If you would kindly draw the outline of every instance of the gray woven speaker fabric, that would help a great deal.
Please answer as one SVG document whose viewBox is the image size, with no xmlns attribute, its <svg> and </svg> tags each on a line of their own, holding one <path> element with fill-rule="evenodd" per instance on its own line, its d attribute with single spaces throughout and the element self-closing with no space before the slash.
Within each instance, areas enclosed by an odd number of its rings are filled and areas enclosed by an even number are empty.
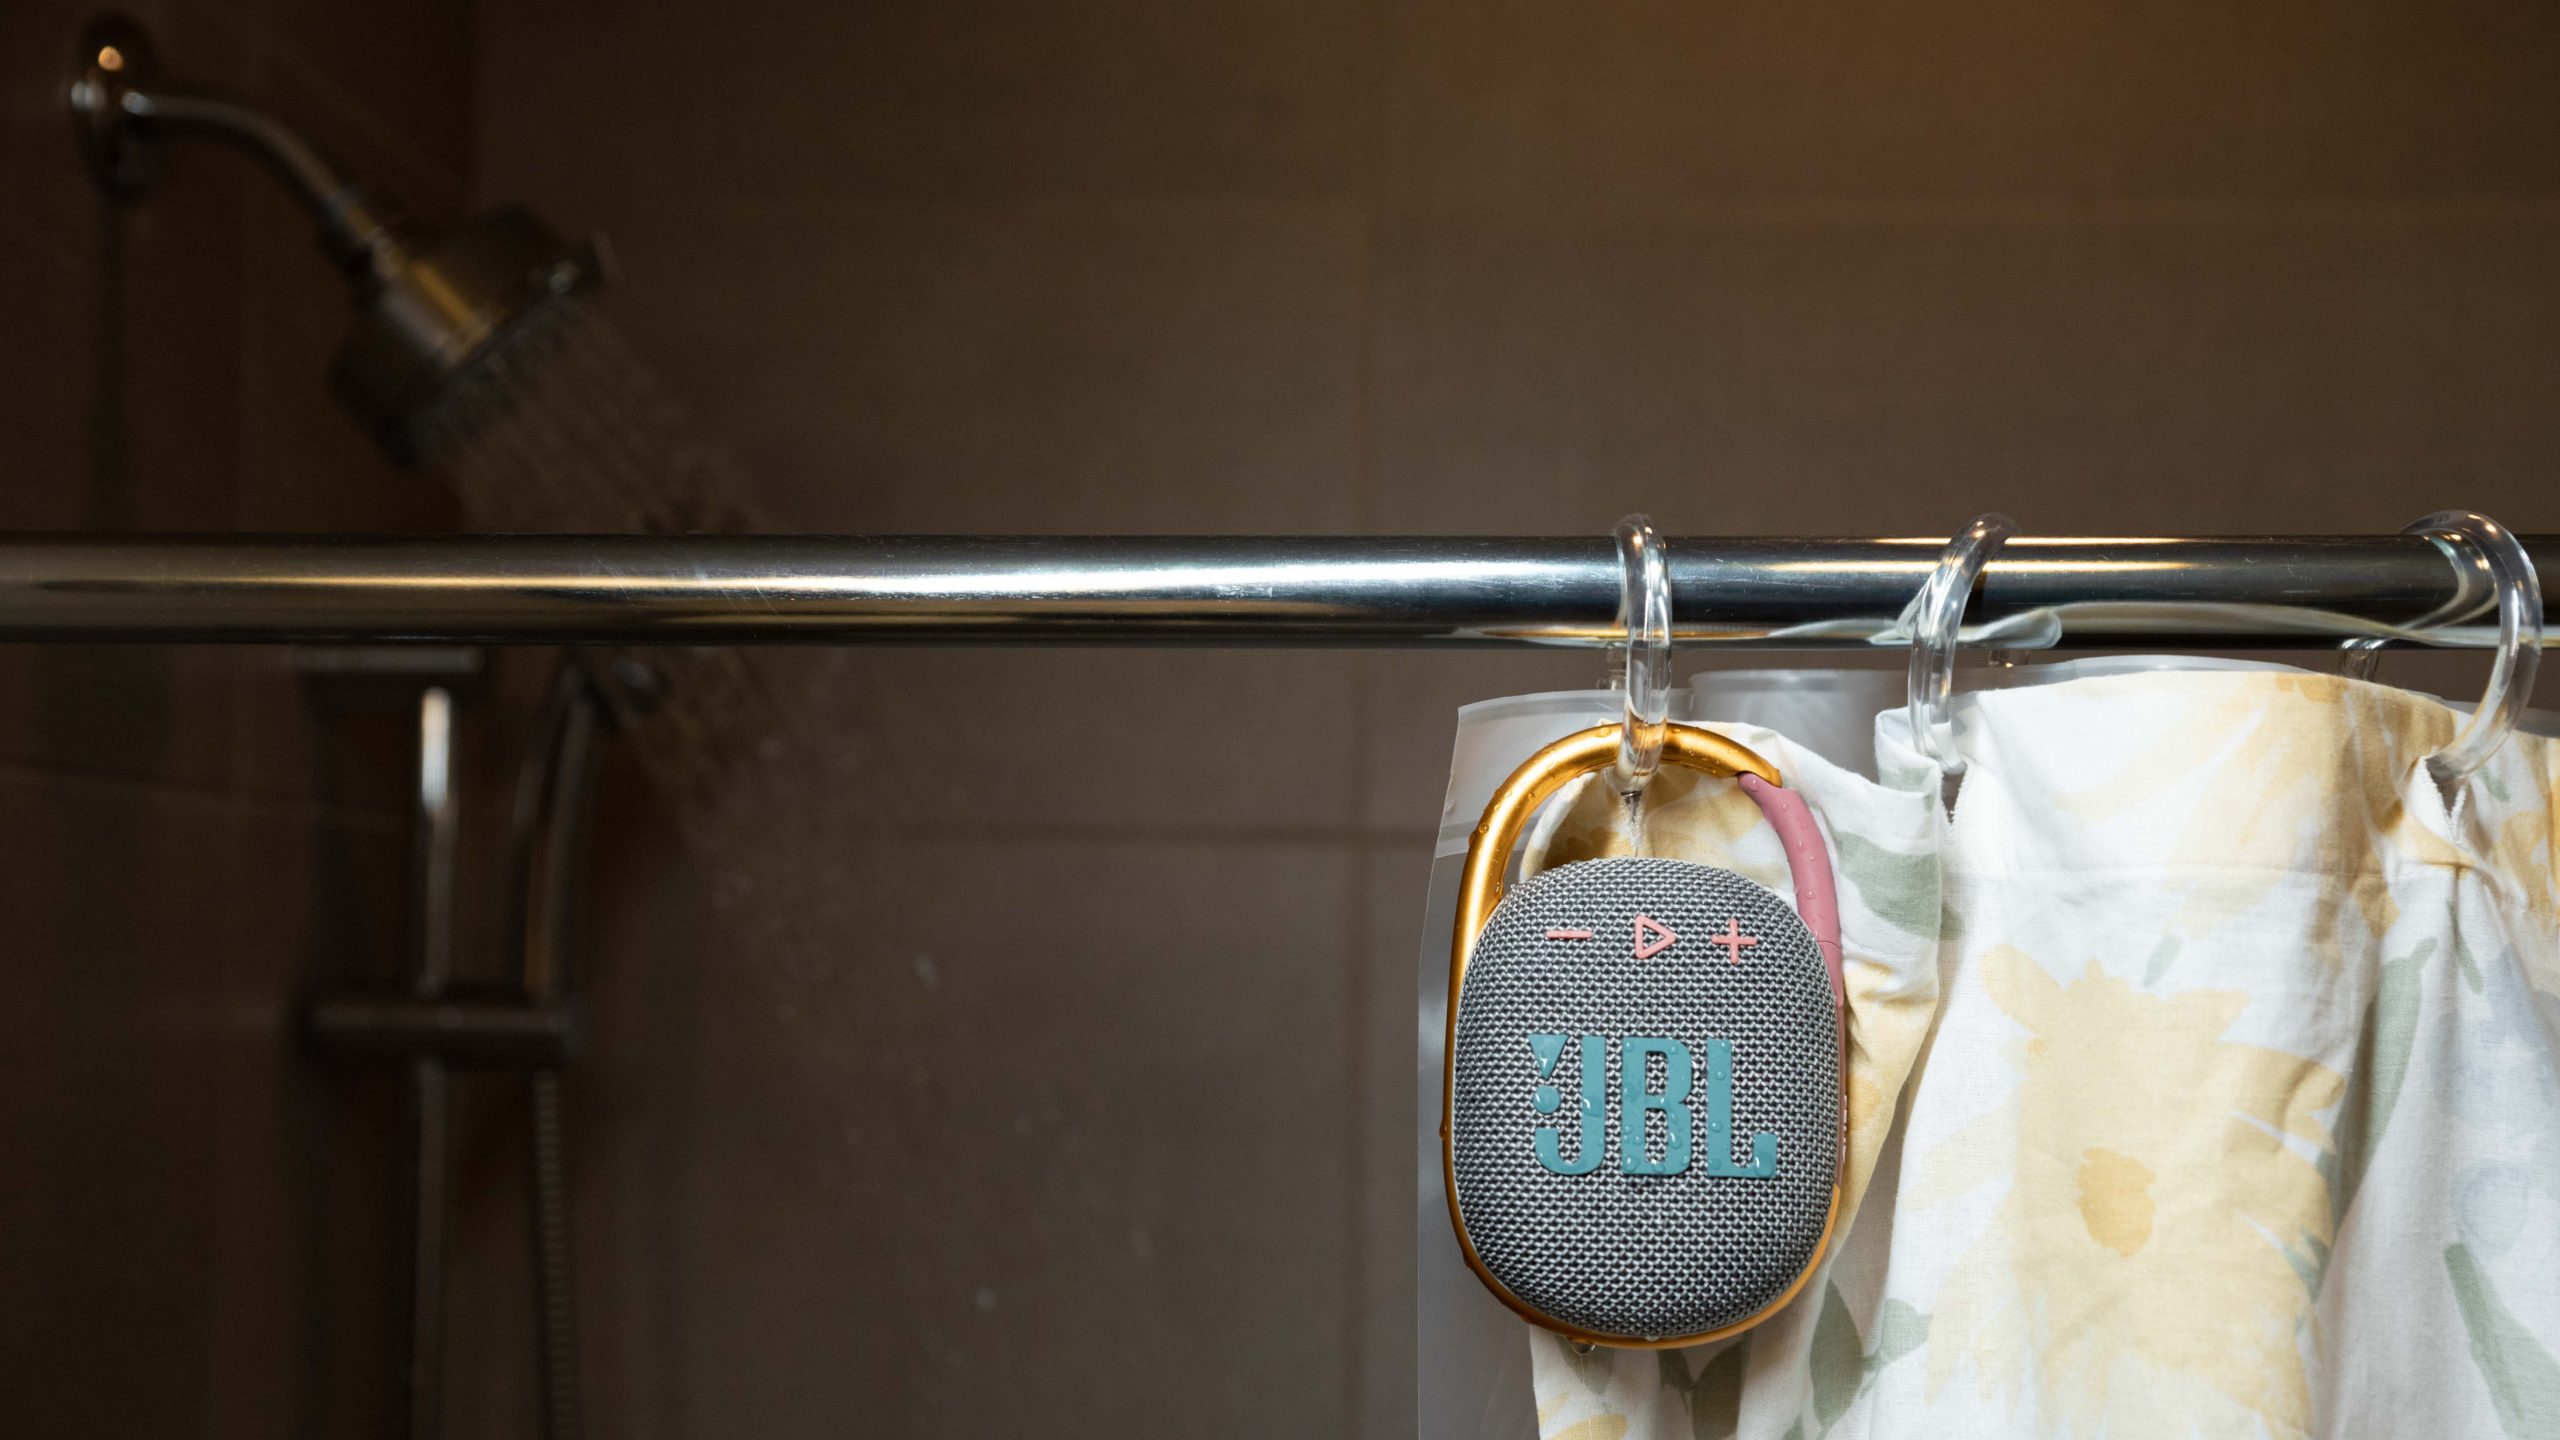
<svg viewBox="0 0 2560 1440">
<path fill-rule="evenodd" d="M 1826 1221 L 1841 1139 L 1840 1057 L 1829 983 L 1819 947 L 1789 905 L 1765 888 L 1728 871 L 1672 860 L 1626 857 L 1571 864 L 1529 879 L 1506 896 L 1475 945 L 1464 976 L 1455 1031 L 1451 1151 L 1459 1214 L 1480 1261 L 1519 1300 L 1576 1330 L 1640 1340 L 1694 1335 L 1732 1325 L 1768 1307 L 1812 1263 Z M 1697 1057 L 1691 1095 L 1693 1160 L 1684 1174 L 1655 1177 L 1622 1173 L 1620 1055 L 1626 1036 L 1674 1037 Z M 1534 1134 L 1541 1126 L 1559 1130 L 1564 1161 L 1577 1160 L 1581 1035 L 1608 1036 L 1608 1156 L 1591 1175 L 1556 1175 L 1534 1158 Z M 1706 1041 L 1732 1043 L 1732 1145 L 1737 1162 L 1749 1162 L 1753 1134 L 1778 1137 L 1776 1175 L 1764 1179 L 1707 1174 Z M 1646 960 L 1633 958 L 1639 913 L 1680 937 Z M 1539 1033 L 1574 1036 L 1544 1081 L 1528 1036 Z M 1659 1163 L 1665 1151 L 1663 1118 L 1645 1116 L 1644 1154 Z M 1539 1114 L 1532 1099 L 1541 1084 L 1555 1085 L 1563 1100 L 1555 1114 Z M 1713 942 L 1729 925 L 1758 943 L 1732 948 Z M 1591 939 L 1549 938 L 1548 931 L 1590 931 Z M 1664 1088 L 1658 1062 L 1645 1088 Z"/>
</svg>

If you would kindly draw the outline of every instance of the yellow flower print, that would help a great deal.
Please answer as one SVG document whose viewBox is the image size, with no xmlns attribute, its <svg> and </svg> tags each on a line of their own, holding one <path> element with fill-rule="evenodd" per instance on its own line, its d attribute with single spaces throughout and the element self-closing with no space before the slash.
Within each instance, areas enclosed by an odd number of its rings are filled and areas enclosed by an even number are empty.
<svg viewBox="0 0 2560 1440">
<path fill-rule="evenodd" d="M 2491 787 L 2502 783 L 2511 812 L 2493 824 L 2487 871 L 2512 883 L 2512 893 L 2532 922 L 2546 932 L 2560 921 L 2560 845 L 2554 844 L 2553 819 L 2560 809 L 2560 748 L 2541 738 L 2517 734 L 2492 758 L 2491 767 L 2475 777 L 2469 801 L 2475 807 L 2488 807 L 2502 798 Z M 2546 944 L 2521 947 L 2520 956 L 2538 987 L 2560 986 L 2560 969 L 2552 966 L 2553 947 Z"/>
<path fill-rule="evenodd" d="M 2316 1159 L 2332 1142 L 2323 1121 L 2344 1093 L 2341 1076 L 2309 1059 L 2222 1038 L 2247 1001 L 2235 991 L 2148 995 L 2091 965 L 2066 987 L 2018 950 L 2002 946 L 1984 955 L 1980 969 L 1991 998 L 2026 1030 L 2012 1054 L 2021 1076 L 2013 1098 L 1930 1153 L 1915 1198 L 1932 1206 L 2005 1178 L 2010 1187 L 1987 1231 L 1959 1258 L 1940 1294 L 1930 1344 L 1932 1395 L 1969 1363 L 1983 1392 L 2017 1398 L 2031 1384 L 2039 1422 L 2048 1432 L 2106 1436 L 2301 1435 L 2308 1425 L 2303 1350 L 2314 1302 L 2302 1268 L 2330 1245 L 2331 1201 Z"/>
<path fill-rule="evenodd" d="M 2386 882 L 2385 855 L 2396 854 L 2428 864 L 2459 865 L 2461 855 L 2408 813 L 2400 789 L 2419 759 L 2451 740 L 2457 717 L 2443 707 L 2407 692 L 2325 675 L 2201 673 L 2098 681 L 2076 701 L 2101 706 L 2115 698 L 2108 685 L 2148 695 L 2192 691 L 2189 718 L 2148 738 L 2095 784 L 2050 776 L 2070 813 L 2091 825 L 2150 815 L 2172 822 L 2160 829 L 2138 821 L 2134 834 L 2151 834 L 2160 860 L 2186 865 L 2194 875 L 2169 928 L 2188 935 L 2208 934 L 2290 873 L 2307 871 L 2331 877 L 2305 938 L 2312 951 L 2336 964 L 2343 951 L 2389 931 L 2399 912 Z M 2201 804 L 2198 797 L 2242 797 L 2242 803 Z"/>
</svg>

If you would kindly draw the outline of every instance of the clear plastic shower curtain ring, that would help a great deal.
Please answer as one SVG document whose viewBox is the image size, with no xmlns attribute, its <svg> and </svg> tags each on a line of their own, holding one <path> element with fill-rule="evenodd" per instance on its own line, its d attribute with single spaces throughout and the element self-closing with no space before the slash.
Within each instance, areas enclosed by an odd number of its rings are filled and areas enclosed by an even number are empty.
<svg viewBox="0 0 2560 1440">
<path fill-rule="evenodd" d="M 2455 741 L 2426 759 L 2427 768 L 2449 800 L 2506 742 L 2530 698 L 2541 655 L 2544 619 L 2538 573 L 2523 543 L 2498 521 L 2477 512 L 2445 511 L 2425 516 L 2402 532 L 2434 538 L 2459 570 L 2483 565 L 2492 576 L 2498 598 L 2499 636 L 2488 687 Z"/>
<path fill-rule="evenodd" d="M 1614 529 L 1621 569 L 1621 596 L 1616 623 L 1625 637 L 1622 668 L 1625 703 L 1619 758 L 1614 774 L 1622 790 L 1631 794 L 1643 791 L 1658 770 L 1666 731 L 1671 686 L 1672 608 L 1666 548 L 1647 517 L 1641 513 L 1625 516 Z"/>
<path fill-rule="evenodd" d="M 1950 779 L 1961 776 L 1967 763 L 1954 746 L 1948 707 L 1963 614 L 1977 578 L 1991 557 L 2018 528 L 2016 522 L 2001 513 L 1986 513 L 1975 517 L 1945 545 L 1937 566 L 1920 589 L 1905 616 L 1911 636 L 1907 692 L 1908 719 L 1914 743 Z"/>
<path fill-rule="evenodd" d="M 2483 553 L 2466 553 L 2451 546 L 2450 541 L 2469 539 L 2445 529 L 2438 523 L 2441 515 L 2458 515 L 2470 512 L 2438 512 L 2403 528 L 2402 535 L 2428 535 L 2455 569 L 2456 586 L 2443 603 L 2426 614 L 2406 622 L 2405 629 L 2419 633 L 2467 621 L 2497 603 L 2495 572 Z M 2376 681 L 2383 653 L 2399 644 L 2413 643 L 2377 637 L 2358 637 L 2339 642 L 2338 674 L 2354 680 Z"/>
</svg>

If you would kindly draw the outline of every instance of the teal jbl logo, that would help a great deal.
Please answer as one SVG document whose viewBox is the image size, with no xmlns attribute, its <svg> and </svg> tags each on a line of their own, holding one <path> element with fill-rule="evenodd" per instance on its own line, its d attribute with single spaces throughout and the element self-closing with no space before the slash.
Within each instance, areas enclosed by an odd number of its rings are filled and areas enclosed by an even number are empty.
<svg viewBox="0 0 2560 1440">
<path fill-rule="evenodd" d="M 1620 1169 L 1624 1174 L 1662 1176 L 1684 1174 L 1691 1164 L 1693 1063 L 1690 1049 L 1677 1039 L 1631 1035 L 1622 1043 L 1619 1093 L 1622 1139 Z M 1562 1158 L 1560 1130 L 1547 1126 L 1535 1130 L 1533 1148 L 1539 1163 L 1551 1173 L 1572 1176 L 1594 1173 L 1607 1158 L 1607 1063 L 1611 1040 L 1601 1035 L 1580 1037 L 1579 1133 L 1575 1159 Z M 1777 1171 L 1777 1136 L 1762 1132 L 1751 1137 L 1751 1161 L 1739 1164 L 1733 1157 L 1732 1086 L 1733 1052 L 1730 1040 L 1706 1040 L 1706 1168 L 1711 1177 L 1769 1178 Z M 1551 1080 L 1570 1037 L 1562 1034 L 1529 1034 L 1541 1081 Z M 1553 1115 L 1562 1105 L 1562 1094 L 1554 1084 L 1541 1084 L 1532 1096 L 1537 1113 Z M 1654 1112 L 1663 1116 L 1666 1141 L 1660 1161 L 1647 1157 L 1645 1141 Z M 1664 1061 L 1664 1089 L 1651 1090 L 1648 1072 L 1656 1056 Z"/>
</svg>

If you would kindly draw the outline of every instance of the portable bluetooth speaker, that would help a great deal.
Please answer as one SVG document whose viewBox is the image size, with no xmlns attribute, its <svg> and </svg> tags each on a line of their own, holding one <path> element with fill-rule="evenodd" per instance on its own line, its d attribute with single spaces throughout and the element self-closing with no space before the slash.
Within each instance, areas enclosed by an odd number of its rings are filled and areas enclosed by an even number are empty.
<svg viewBox="0 0 2560 1440">
<path fill-rule="evenodd" d="M 1784 1305 L 1811 1274 L 1831 1236 L 1845 1139 L 1843 1002 L 1836 902 L 1827 853 L 1809 810 L 1762 757 L 1700 728 L 1670 726 L 1663 760 L 1738 779 L 1783 840 L 1798 905 L 1730 871 L 1671 859 L 1622 856 L 1568 864 L 1502 891 L 1510 850 L 1530 816 L 1569 781 L 1615 761 L 1620 727 L 1610 724 L 1561 739 L 1535 755 L 1498 789 L 1473 837 L 1461 886 L 1452 956 L 1443 1134 L 1444 1175 L 1455 1232 L 1469 1265 L 1504 1303 L 1532 1322 L 1580 1341 L 1623 1346 L 1689 1345 L 1740 1331 Z"/>
</svg>

